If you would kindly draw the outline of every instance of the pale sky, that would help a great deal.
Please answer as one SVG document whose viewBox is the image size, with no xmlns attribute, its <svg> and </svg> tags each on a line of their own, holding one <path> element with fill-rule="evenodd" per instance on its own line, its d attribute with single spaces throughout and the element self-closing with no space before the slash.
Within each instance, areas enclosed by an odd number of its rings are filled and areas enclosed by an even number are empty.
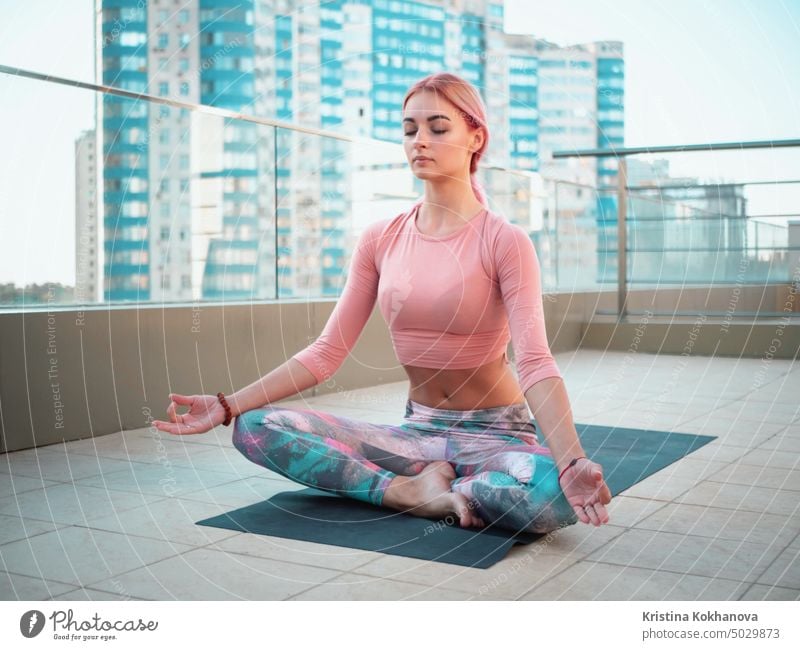
<svg viewBox="0 0 800 650">
<path fill-rule="evenodd" d="M 625 45 L 625 145 L 630 146 L 792 138 L 800 136 L 800 0 L 506 0 L 506 31 L 532 34 L 565 45 L 596 40 L 622 40 Z M 74 142 L 81 130 L 93 128 L 92 92 L 11 78 L 0 73 L 0 142 L 15 155 L 0 156 L 0 282 L 25 283 L 51 281 L 74 283 Z M 0 0 L 0 64 L 93 82 L 93 0 Z M 796 150 L 669 156 L 673 174 L 685 173 L 732 180 L 798 178 L 800 167 Z M 791 197 L 795 211 L 800 203 L 800 192 Z"/>
</svg>

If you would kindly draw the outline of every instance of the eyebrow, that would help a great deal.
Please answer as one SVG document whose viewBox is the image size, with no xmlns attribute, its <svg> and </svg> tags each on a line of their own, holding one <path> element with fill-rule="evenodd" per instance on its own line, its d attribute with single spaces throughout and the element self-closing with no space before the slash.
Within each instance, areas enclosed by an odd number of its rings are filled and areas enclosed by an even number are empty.
<svg viewBox="0 0 800 650">
<path fill-rule="evenodd" d="M 427 121 L 431 121 L 440 118 L 446 119 L 450 122 L 450 118 L 448 116 L 441 114 L 436 115 L 428 116 Z M 416 123 L 414 119 L 410 117 L 403 118 L 403 123 L 407 122 Z"/>
</svg>

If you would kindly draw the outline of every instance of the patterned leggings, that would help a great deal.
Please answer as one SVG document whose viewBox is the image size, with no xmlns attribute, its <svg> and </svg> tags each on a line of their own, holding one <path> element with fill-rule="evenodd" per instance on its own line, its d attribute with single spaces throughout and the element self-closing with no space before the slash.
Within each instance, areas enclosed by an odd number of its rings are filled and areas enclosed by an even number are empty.
<svg viewBox="0 0 800 650">
<path fill-rule="evenodd" d="M 384 491 L 396 475 L 416 475 L 431 461 L 444 460 L 452 464 L 458 477 L 451 482 L 451 490 L 464 495 L 484 522 L 519 531 L 542 533 L 576 523 L 578 519 L 558 484 L 557 469 L 550 450 L 538 444 L 535 427 L 526 403 L 463 411 L 434 408 L 408 400 L 404 420 L 399 426 L 379 424 L 338 416 L 319 410 L 270 406 L 246 412 L 236 417 L 233 432 L 233 445 L 249 460 L 301 484 L 378 505 L 382 503 Z"/>
</svg>

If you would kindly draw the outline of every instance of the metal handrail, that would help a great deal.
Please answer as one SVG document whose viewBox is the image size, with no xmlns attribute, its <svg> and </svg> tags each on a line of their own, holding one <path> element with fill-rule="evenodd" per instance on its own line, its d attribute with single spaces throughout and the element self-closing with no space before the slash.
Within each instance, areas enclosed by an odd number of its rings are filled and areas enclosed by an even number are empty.
<svg viewBox="0 0 800 650">
<path fill-rule="evenodd" d="M 556 151 L 551 154 L 553 159 L 563 159 L 577 157 L 616 157 L 618 164 L 618 185 L 617 252 L 618 282 L 617 317 L 621 320 L 627 317 L 628 282 L 627 275 L 627 208 L 629 187 L 628 182 L 627 156 L 641 154 L 755 149 L 773 148 L 800 147 L 800 139 L 784 139 L 769 141 L 747 141 L 640 147 L 614 147 L 603 149 L 589 149 L 569 151 Z M 659 189 L 653 186 L 649 189 Z"/>
<path fill-rule="evenodd" d="M 629 155 L 674 152 L 716 151 L 723 150 L 795 147 L 800 146 L 800 139 L 785 139 L 781 140 L 749 141 L 677 145 L 670 145 L 643 147 L 625 147 L 606 149 L 589 149 L 569 151 L 556 151 L 551 154 L 553 158 L 590 157 L 625 156 Z"/>
</svg>

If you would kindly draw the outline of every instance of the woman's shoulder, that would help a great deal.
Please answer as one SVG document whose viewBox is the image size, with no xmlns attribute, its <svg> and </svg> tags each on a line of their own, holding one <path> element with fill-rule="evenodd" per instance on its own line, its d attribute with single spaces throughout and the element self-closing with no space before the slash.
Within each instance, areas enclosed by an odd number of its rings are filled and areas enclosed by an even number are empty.
<svg viewBox="0 0 800 650">
<path fill-rule="evenodd" d="M 517 240 L 521 237 L 528 238 L 528 234 L 523 227 L 508 220 L 506 216 L 500 211 L 488 208 L 487 211 L 487 228 L 490 240 L 494 245 L 503 244 L 507 245 Z"/>
<path fill-rule="evenodd" d="M 414 207 L 413 205 L 397 213 L 393 213 L 388 216 L 383 216 L 370 222 L 364 229 L 364 233 L 367 237 L 383 239 L 392 233 L 397 231 L 402 228 Z"/>
</svg>

